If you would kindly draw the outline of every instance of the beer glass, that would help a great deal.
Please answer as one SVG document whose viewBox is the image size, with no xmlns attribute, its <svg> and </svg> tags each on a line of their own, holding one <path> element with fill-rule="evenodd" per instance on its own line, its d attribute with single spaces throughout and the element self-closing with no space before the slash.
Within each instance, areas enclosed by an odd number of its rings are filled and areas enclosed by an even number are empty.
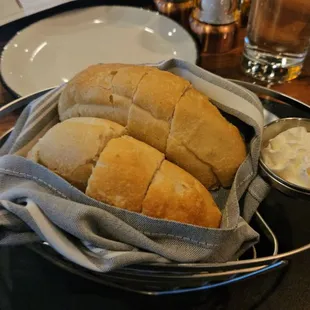
<svg viewBox="0 0 310 310">
<path fill-rule="evenodd" d="M 310 0 L 252 0 L 250 12 L 243 56 L 242 61 L 242 66 L 245 73 L 255 78 L 268 83 L 279 83 L 296 78 L 300 73 L 309 46 L 310 32 Z"/>
</svg>

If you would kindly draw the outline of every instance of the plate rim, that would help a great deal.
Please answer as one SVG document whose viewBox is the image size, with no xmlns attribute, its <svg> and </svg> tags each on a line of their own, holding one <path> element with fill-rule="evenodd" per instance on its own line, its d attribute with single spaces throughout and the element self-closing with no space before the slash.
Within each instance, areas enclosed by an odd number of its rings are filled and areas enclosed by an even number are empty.
<svg viewBox="0 0 310 310">
<path fill-rule="evenodd" d="M 199 58 L 199 50 L 196 42 L 191 34 L 181 25 L 172 19 L 164 15 L 159 13 L 158 11 L 154 11 L 150 9 L 136 6 L 120 5 L 96 5 L 94 6 L 80 7 L 69 10 L 64 11 L 44 18 L 34 22 L 18 31 L 12 36 L 4 46 L 1 52 L 0 57 L 0 79 L 8 90 L 16 97 L 24 97 L 35 92 L 40 92 L 40 90 L 31 90 L 27 93 L 20 92 L 12 85 L 8 81 L 5 77 L 6 75 L 2 69 L 4 60 L 8 51 L 8 46 L 10 46 L 16 37 L 23 34 L 25 32 L 36 25 L 48 20 L 56 16 L 64 15 L 70 12 L 86 10 L 95 10 L 99 8 L 114 8 L 128 10 L 137 11 L 141 11 L 148 14 L 153 14 L 157 15 L 161 18 L 170 22 L 174 24 L 181 29 L 191 42 L 193 46 L 195 53 L 192 60 L 195 65 Z M 49 85 L 51 86 L 46 86 L 42 89 L 48 88 L 55 87 L 59 85 Z"/>
</svg>

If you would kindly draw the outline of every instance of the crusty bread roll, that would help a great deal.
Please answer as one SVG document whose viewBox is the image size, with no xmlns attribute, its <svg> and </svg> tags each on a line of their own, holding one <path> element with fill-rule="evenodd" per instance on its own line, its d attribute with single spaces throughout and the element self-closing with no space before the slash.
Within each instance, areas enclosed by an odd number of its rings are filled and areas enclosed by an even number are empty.
<svg viewBox="0 0 310 310">
<path fill-rule="evenodd" d="M 215 204 L 211 195 L 204 186 L 191 175 L 177 166 L 165 160 L 164 154 L 145 143 L 126 135 L 125 128 L 117 123 L 102 119 L 84 117 L 69 119 L 52 127 L 39 141 L 29 153 L 28 158 L 40 163 L 61 176 L 69 182 L 83 191 L 90 197 L 117 207 L 140 213 L 153 217 L 177 221 L 185 223 L 207 227 L 219 227 L 221 219 L 221 213 Z"/>
<path fill-rule="evenodd" d="M 58 106 L 60 119 L 64 120 L 72 117 L 85 116 L 90 116 L 106 118 L 126 126 L 129 135 L 154 147 L 165 154 L 169 160 L 175 163 L 193 175 L 207 188 L 215 188 L 219 186 L 230 186 L 238 168 L 246 156 L 245 144 L 237 128 L 231 124 L 223 117 L 215 106 L 211 104 L 207 97 L 193 88 L 188 81 L 169 72 L 159 70 L 153 67 L 119 64 L 98 64 L 90 67 L 75 76 L 67 85 L 61 95 Z"/>
<path fill-rule="evenodd" d="M 101 152 L 109 140 L 120 136 L 126 133 L 125 127 L 105 119 L 82 117 L 84 118 L 73 118 L 57 124 L 50 129 L 37 143 L 28 154 L 28 158 L 45 166 L 62 177 L 75 186 L 84 191 L 86 187 L 88 179 L 92 172 L 93 167 L 98 159 Z"/>
<path fill-rule="evenodd" d="M 129 136 L 124 136 L 110 140 L 102 152 L 90 178 L 88 184 L 86 191 L 87 195 L 96 199 L 110 204 L 114 206 L 141 213 L 153 217 L 177 221 L 185 223 L 207 227 L 219 227 L 221 219 L 221 213 L 213 200 L 211 195 L 202 184 L 191 175 L 179 167 L 164 159 L 164 155 L 157 150 L 150 146 Z"/>
</svg>

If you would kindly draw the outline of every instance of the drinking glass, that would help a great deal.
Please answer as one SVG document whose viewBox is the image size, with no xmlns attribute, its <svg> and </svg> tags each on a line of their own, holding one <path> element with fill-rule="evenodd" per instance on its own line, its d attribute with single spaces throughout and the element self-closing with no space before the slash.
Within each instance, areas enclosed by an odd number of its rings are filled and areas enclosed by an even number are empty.
<svg viewBox="0 0 310 310">
<path fill-rule="evenodd" d="M 247 34 L 245 38 L 245 45 L 242 60 L 242 67 L 245 73 L 255 78 L 268 83 L 279 83 L 294 79 L 300 74 L 305 57 L 309 46 L 310 32 L 310 0 L 252 0 L 248 23 Z"/>
</svg>

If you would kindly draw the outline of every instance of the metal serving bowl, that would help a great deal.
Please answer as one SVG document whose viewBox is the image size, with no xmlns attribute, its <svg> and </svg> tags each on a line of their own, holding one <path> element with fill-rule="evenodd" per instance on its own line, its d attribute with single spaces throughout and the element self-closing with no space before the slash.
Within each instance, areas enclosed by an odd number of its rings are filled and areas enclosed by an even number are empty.
<svg viewBox="0 0 310 310">
<path fill-rule="evenodd" d="M 273 186 L 285 194 L 291 196 L 308 200 L 310 200 L 310 189 L 305 188 L 292 183 L 285 180 L 270 170 L 261 157 L 260 160 L 260 172 L 263 177 Z M 264 127 L 262 142 L 262 149 L 267 147 L 269 140 L 272 139 L 282 132 L 291 128 L 301 126 L 305 127 L 310 133 L 310 119 L 306 118 L 297 118 L 294 117 L 290 118 L 284 118 L 276 120 L 270 123 Z"/>
</svg>

